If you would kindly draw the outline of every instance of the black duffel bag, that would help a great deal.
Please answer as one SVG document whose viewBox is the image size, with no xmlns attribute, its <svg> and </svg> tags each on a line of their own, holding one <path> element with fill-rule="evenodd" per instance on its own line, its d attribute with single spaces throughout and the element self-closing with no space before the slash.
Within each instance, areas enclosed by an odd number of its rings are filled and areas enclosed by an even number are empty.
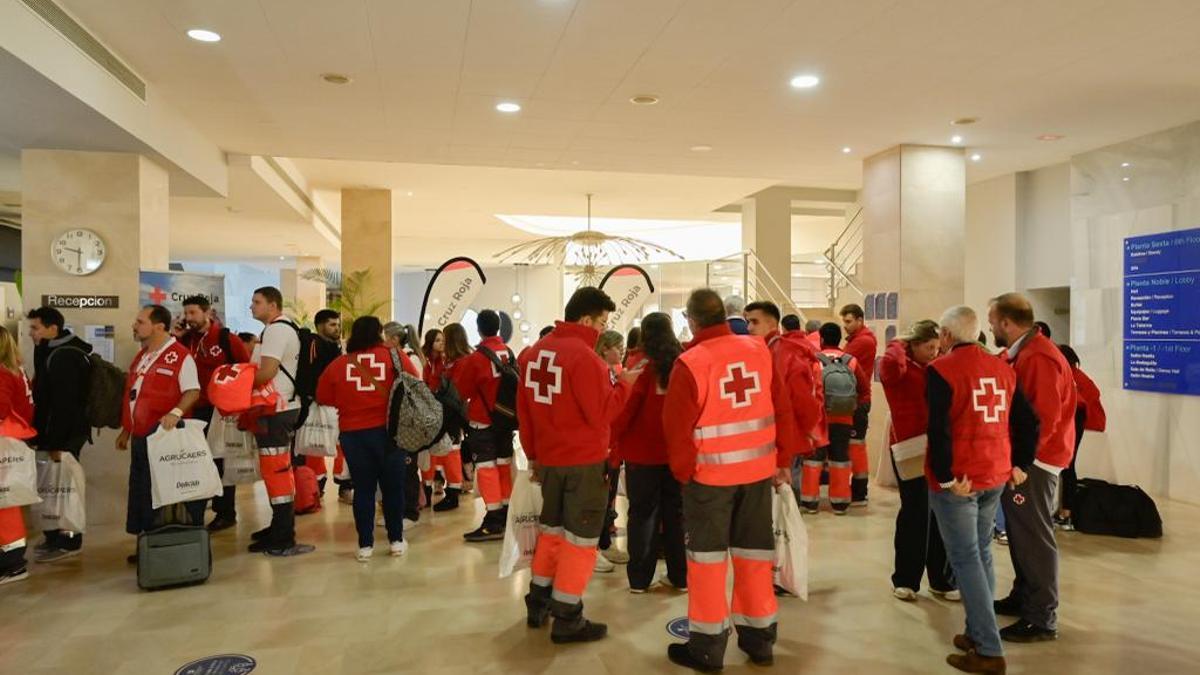
<svg viewBox="0 0 1200 675">
<path fill-rule="evenodd" d="M 1153 499 L 1137 486 L 1115 485 L 1099 479 L 1079 479 L 1072 512 L 1072 520 L 1076 530 L 1089 534 L 1110 535 L 1129 538 L 1159 538 L 1163 535 L 1161 519 Z"/>
</svg>

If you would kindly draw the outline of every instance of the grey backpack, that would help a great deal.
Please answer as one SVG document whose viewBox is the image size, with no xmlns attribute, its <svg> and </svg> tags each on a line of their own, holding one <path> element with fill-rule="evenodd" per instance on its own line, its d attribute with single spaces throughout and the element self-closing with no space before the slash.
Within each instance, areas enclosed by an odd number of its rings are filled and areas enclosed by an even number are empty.
<svg viewBox="0 0 1200 675">
<path fill-rule="evenodd" d="M 392 361 L 397 373 L 389 398 L 388 432 L 399 448 L 415 453 L 430 447 L 442 436 L 443 420 L 443 406 L 423 380 L 404 371 L 400 364 L 395 350 L 391 350 Z"/>
<path fill-rule="evenodd" d="M 852 357 L 848 354 L 834 357 L 819 351 L 817 357 L 822 366 L 822 379 L 824 391 L 825 408 L 827 412 L 838 415 L 852 414 L 856 410 L 858 397 L 857 386 L 857 379 L 848 365 Z"/>
</svg>

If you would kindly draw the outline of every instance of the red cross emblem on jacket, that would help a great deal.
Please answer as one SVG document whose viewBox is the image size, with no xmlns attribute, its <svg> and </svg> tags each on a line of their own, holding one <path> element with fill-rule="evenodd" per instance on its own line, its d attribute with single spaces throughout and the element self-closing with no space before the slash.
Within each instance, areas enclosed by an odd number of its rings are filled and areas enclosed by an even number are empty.
<svg viewBox="0 0 1200 675">
<path fill-rule="evenodd" d="M 562 392 L 562 368 L 555 364 L 556 356 L 555 352 L 545 351 L 540 351 L 536 359 L 528 363 L 525 385 L 532 390 L 535 402 L 549 405 L 553 403 L 553 396 Z"/>
<path fill-rule="evenodd" d="M 752 396 L 762 391 L 758 372 L 747 372 L 747 368 L 744 362 L 737 362 L 727 365 L 726 376 L 719 381 L 721 398 L 731 400 L 733 408 L 742 408 L 750 405 Z"/>
<path fill-rule="evenodd" d="M 972 405 L 974 410 L 983 413 L 982 418 L 985 423 L 996 423 L 1000 421 L 1000 412 L 1007 410 L 1006 399 L 1007 392 L 999 388 L 995 378 L 979 378 L 978 383 L 978 388 L 972 390 Z"/>
</svg>

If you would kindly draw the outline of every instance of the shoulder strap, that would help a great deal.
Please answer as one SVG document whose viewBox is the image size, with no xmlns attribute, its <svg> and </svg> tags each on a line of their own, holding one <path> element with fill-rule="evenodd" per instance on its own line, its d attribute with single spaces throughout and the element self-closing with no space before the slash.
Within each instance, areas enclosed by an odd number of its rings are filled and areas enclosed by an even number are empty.
<svg viewBox="0 0 1200 675">
<path fill-rule="evenodd" d="M 47 369 L 49 369 L 51 361 L 54 355 L 60 351 L 65 350 L 73 351 L 79 353 L 83 358 L 86 365 L 90 366 L 91 364 L 89 354 L 83 350 L 70 345 L 63 345 L 63 346 L 53 349 L 47 357 L 46 363 Z"/>
<path fill-rule="evenodd" d="M 230 332 L 228 328 L 223 327 L 219 334 L 219 343 L 225 355 L 226 364 L 230 364 L 233 363 L 233 356 L 231 352 Z"/>
<path fill-rule="evenodd" d="M 297 336 L 298 342 L 302 342 L 300 339 L 300 329 L 295 323 L 285 318 L 280 320 L 274 321 L 267 325 L 260 336 L 260 341 L 265 334 L 265 330 L 276 323 L 281 323 L 290 327 L 296 332 Z M 291 383 L 293 387 L 293 394 L 290 400 L 295 400 L 299 394 L 296 392 L 297 384 L 295 377 L 284 367 L 281 359 L 279 365 L 279 369 Z M 303 348 L 302 343 L 299 348 Z M 299 350 L 298 352 L 298 361 L 299 359 Z"/>
<path fill-rule="evenodd" d="M 822 365 L 823 367 L 831 365 L 836 359 L 830 356 L 823 351 L 819 351 L 816 356 L 818 360 Z"/>
<path fill-rule="evenodd" d="M 505 365 L 491 349 L 482 346 L 477 347 L 477 351 L 483 353 L 492 363 L 498 370 L 504 368 Z M 515 359 L 512 354 L 511 350 L 506 347 L 506 351 L 509 353 L 511 362 L 515 362 Z"/>
</svg>

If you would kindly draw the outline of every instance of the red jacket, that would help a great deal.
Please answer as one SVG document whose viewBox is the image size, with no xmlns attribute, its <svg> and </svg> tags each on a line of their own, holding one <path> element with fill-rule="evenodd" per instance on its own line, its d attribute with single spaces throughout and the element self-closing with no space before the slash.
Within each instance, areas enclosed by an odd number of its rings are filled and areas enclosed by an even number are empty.
<svg viewBox="0 0 1200 675">
<path fill-rule="evenodd" d="M 134 436 L 148 436 L 162 418 L 178 405 L 183 393 L 179 383 L 179 374 L 184 362 L 191 355 L 185 346 L 176 341 L 164 350 L 145 371 L 132 413 L 129 404 L 132 390 L 138 378 L 137 368 L 146 352 L 144 348 L 135 355 L 128 371 L 122 402 L 122 427 Z"/>
<path fill-rule="evenodd" d="M 634 383 L 622 411 L 612 426 L 613 449 L 609 464 L 616 464 L 622 461 L 644 465 L 666 465 L 668 460 L 663 426 L 662 413 L 666 390 L 659 387 L 657 371 L 653 363 L 647 363 L 642 373 Z"/>
<path fill-rule="evenodd" d="M 1052 341 L 1034 330 L 1022 341 L 1014 359 L 1007 351 L 1004 355 L 1013 365 L 1016 372 L 1017 384 L 1035 412 L 1039 425 L 1039 435 L 1036 460 L 1043 464 L 1061 469 L 1069 466 L 1074 453 L 1075 430 L 1074 420 L 1077 404 L 1076 386 L 1071 367 Z"/>
<path fill-rule="evenodd" d="M 978 344 L 968 343 L 959 345 L 930 364 L 928 392 L 932 401 L 929 416 L 929 451 L 926 456 L 925 471 L 930 488 L 935 491 L 942 490 L 941 484 L 964 477 L 969 479 L 975 492 L 993 488 L 1005 483 L 1011 475 L 1013 455 L 1009 419 L 1017 401 L 1016 375 L 1006 364 L 988 354 Z M 940 395 L 934 391 L 942 387 Z"/>
<path fill-rule="evenodd" d="M 860 398 L 860 402 L 868 404 L 871 400 L 871 383 L 874 373 L 878 342 L 870 328 L 865 325 L 853 334 L 847 337 L 844 351 L 852 355 L 858 362 L 859 366 L 863 371 L 868 384 L 865 393 L 865 398 Z"/>
<path fill-rule="evenodd" d="M 316 399 L 319 404 L 338 408 L 339 431 L 356 431 L 387 426 L 389 396 L 396 374 L 391 350 L 387 347 L 380 345 L 337 357 L 323 372 L 318 381 Z M 399 354 L 397 360 L 404 371 L 415 377 L 421 377 L 406 355 Z"/>
<path fill-rule="evenodd" d="M 11 434 L 14 437 L 24 438 L 33 433 L 32 427 L 34 410 L 30 385 L 22 372 L 13 372 L 0 365 L 0 428 L 12 430 L 0 436 Z"/>
<path fill-rule="evenodd" d="M 804 335 L 804 339 L 813 346 L 814 350 L 819 351 L 821 347 L 819 331 L 813 331 Z"/>
<path fill-rule="evenodd" d="M 1076 385 L 1078 404 L 1084 407 L 1086 415 L 1084 426 L 1085 430 L 1103 432 L 1106 428 L 1106 414 L 1100 399 L 1100 391 L 1092 379 L 1077 367 L 1073 367 L 1072 374 Z"/>
<path fill-rule="evenodd" d="M 626 369 L 633 369 L 637 367 L 639 363 L 646 359 L 643 350 L 637 348 L 627 350 L 623 363 L 623 367 Z"/>
<path fill-rule="evenodd" d="M 848 367 L 855 376 L 857 381 L 857 394 L 859 404 L 870 401 L 871 382 L 857 358 L 852 355 Z M 827 415 L 827 421 L 831 424 L 854 424 L 853 415 Z M 824 349 L 820 352 L 836 358 L 848 353 L 834 347 Z"/>
<path fill-rule="evenodd" d="M 926 367 L 913 359 L 906 343 L 900 340 L 894 340 L 888 344 L 880 365 L 880 378 L 891 415 L 892 432 L 890 442 L 894 444 L 926 433 L 928 426 L 928 408 L 926 398 Z"/>
<path fill-rule="evenodd" d="M 447 374 L 447 367 L 444 354 L 439 354 L 427 359 L 424 366 L 422 376 L 427 385 L 432 390 L 436 392 L 441 386 L 441 378 Z"/>
<path fill-rule="evenodd" d="M 596 330 L 572 323 L 557 322 L 554 330 L 538 342 L 519 359 L 518 367 L 522 380 L 518 395 L 519 434 L 523 450 L 529 459 L 548 466 L 575 466 L 599 463 L 605 461 L 610 445 L 611 425 L 624 407 L 630 388 L 614 382 L 607 366 L 593 349 L 599 335 Z"/>
<path fill-rule="evenodd" d="M 688 369 L 678 365 L 673 369 L 664 403 L 663 418 L 670 466 L 673 474 L 681 483 L 689 482 L 696 472 L 696 457 L 698 450 L 695 439 L 695 424 L 703 410 L 695 379 Z M 776 420 L 776 467 L 790 467 L 797 448 L 794 424 L 792 416 L 779 416 Z M 788 410 L 792 406 L 786 383 L 772 377 L 772 401 L 776 410 Z M 706 340 L 733 334 L 727 323 L 700 330 L 688 345 L 689 349 Z M 743 339 L 751 340 L 748 336 Z"/>
<path fill-rule="evenodd" d="M 510 354 L 502 339 L 496 335 L 483 340 L 474 352 L 455 363 L 451 375 L 458 393 L 464 401 L 469 400 L 468 415 L 470 422 L 480 425 L 491 426 L 491 412 L 494 406 L 499 383 L 499 375 L 490 359 L 479 348 L 491 349 L 502 362 L 508 362 Z"/>
<path fill-rule="evenodd" d="M 816 352 L 802 335 L 792 334 L 782 335 L 776 330 L 765 337 L 772 354 L 775 378 L 781 378 L 788 386 L 796 439 L 796 451 L 802 455 L 810 455 L 814 448 L 827 444 L 827 432 L 825 428 L 823 390 L 820 377 L 820 365 L 816 358 Z"/>
<path fill-rule="evenodd" d="M 193 412 L 198 409 L 211 407 L 207 394 L 207 387 L 216 369 L 222 365 L 249 362 L 250 356 L 244 344 L 235 333 L 228 333 L 229 355 L 222 346 L 221 332 L 225 329 L 215 318 L 206 332 L 189 331 L 179 340 L 191 353 L 196 364 L 198 380 L 201 386 L 199 399 L 193 408 Z"/>
</svg>

